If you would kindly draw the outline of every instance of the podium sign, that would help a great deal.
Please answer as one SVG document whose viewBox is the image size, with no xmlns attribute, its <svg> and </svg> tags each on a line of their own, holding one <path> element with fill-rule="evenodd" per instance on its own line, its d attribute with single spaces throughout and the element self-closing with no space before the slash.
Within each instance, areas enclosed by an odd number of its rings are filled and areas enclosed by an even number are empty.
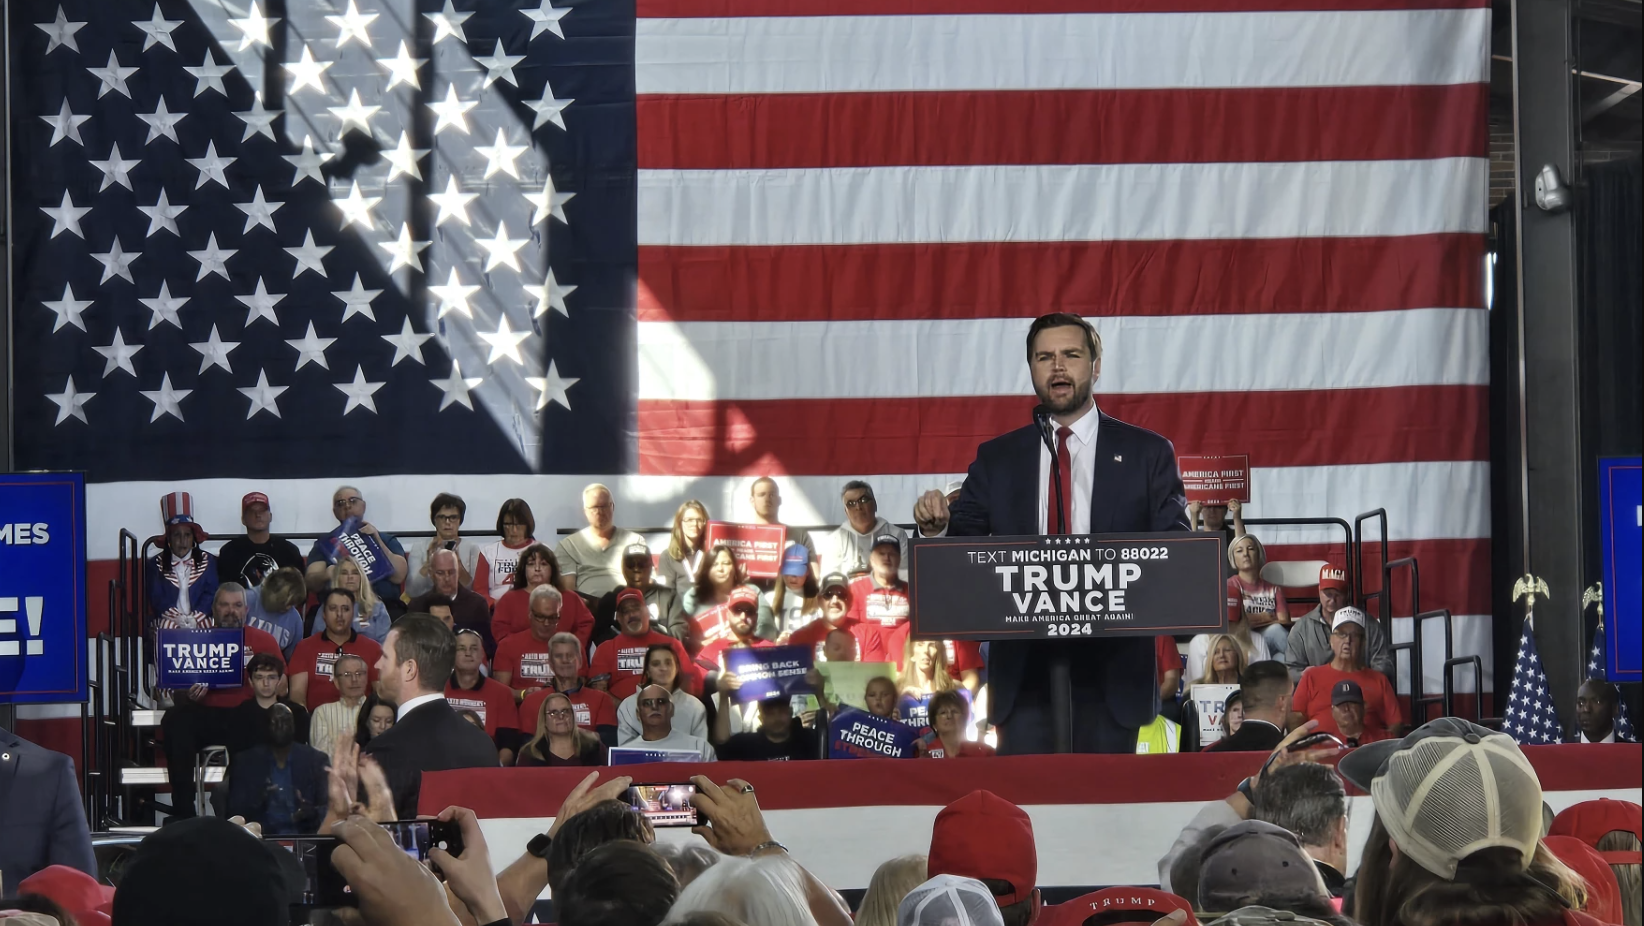
<svg viewBox="0 0 1644 926">
<path fill-rule="evenodd" d="M 1226 628 L 1223 538 L 1219 533 L 1132 534 L 1055 536 L 917 538 L 910 541 L 911 631 L 914 637 L 965 640 L 998 640 L 1172 635 L 1217 632 Z"/>
<path fill-rule="evenodd" d="M 5 523 L 0 523 L 0 703 L 84 702 L 87 696 L 85 483 L 82 473 L 16 473 L 0 476 L 0 508 Z"/>
</svg>

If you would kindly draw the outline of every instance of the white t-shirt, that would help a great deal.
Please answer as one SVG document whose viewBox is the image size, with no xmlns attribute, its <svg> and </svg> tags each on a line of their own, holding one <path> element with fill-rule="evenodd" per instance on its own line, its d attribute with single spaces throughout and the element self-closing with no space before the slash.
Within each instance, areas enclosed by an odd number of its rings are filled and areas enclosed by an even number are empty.
<svg viewBox="0 0 1644 926">
<path fill-rule="evenodd" d="M 659 740 L 649 741 L 638 738 L 620 745 L 635 748 L 688 751 L 697 751 L 705 762 L 717 761 L 715 750 L 706 738 L 682 733 L 675 729 L 666 737 Z"/>
<path fill-rule="evenodd" d="M 1193 637 L 1190 642 L 1187 657 L 1187 663 L 1183 679 L 1189 686 L 1198 681 L 1203 675 L 1209 654 L 1210 641 L 1214 635 L 1208 634 L 1200 634 Z M 1262 635 L 1253 633 L 1250 637 L 1250 645 L 1246 647 L 1246 665 L 1252 662 L 1268 660 L 1271 656 Z"/>
</svg>

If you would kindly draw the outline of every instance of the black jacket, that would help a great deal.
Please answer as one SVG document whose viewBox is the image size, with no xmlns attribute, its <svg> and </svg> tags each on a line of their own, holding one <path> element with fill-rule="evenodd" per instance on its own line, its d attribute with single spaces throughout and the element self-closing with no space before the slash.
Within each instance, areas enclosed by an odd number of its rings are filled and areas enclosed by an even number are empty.
<svg viewBox="0 0 1644 926">
<path fill-rule="evenodd" d="M 422 772 L 499 766 L 497 747 L 485 732 L 459 716 L 442 697 L 417 706 L 398 721 L 392 728 L 370 741 L 364 751 L 375 758 L 383 768 L 394 796 L 397 815 L 402 820 L 416 817 Z"/>
<path fill-rule="evenodd" d="M 259 822 L 268 835 L 275 835 L 265 816 L 269 796 L 270 778 L 275 767 L 273 748 L 265 744 L 248 749 L 232 760 L 229 773 L 228 812 L 232 815 L 242 816 L 249 822 Z M 329 758 L 324 752 L 301 743 L 292 743 L 287 761 L 296 795 L 294 818 L 297 834 L 314 834 L 329 807 Z"/>
<path fill-rule="evenodd" d="M 1205 751 L 1228 752 L 1255 752 L 1268 753 L 1278 746 L 1286 734 L 1283 730 L 1269 723 L 1256 720 L 1246 720 L 1235 733 L 1206 748 Z"/>
<path fill-rule="evenodd" d="M 62 864 L 95 876 L 98 872 L 73 762 L 69 756 L 48 750 L 0 728 L 0 879 L 0 896 L 14 896 L 21 880 L 51 865 Z"/>
<path fill-rule="evenodd" d="M 1073 480 L 1093 480 L 1090 533 L 1186 531 L 1185 496 L 1171 443 L 1160 435 L 1105 415 L 1101 413 L 1092 472 L 1074 472 Z M 1058 649 L 1073 653 L 1074 684 L 1100 685 L 1113 716 L 1121 726 L 1135 729 L 1150 723 L 1159 711 L 1153 637 L 1142 636 L 1099 640 L 994 641 L 989 649 L 988 671 L 992 701 L 990 720 L 1004 725 L 1009 719 L 1035 649 Z M 1028 425 L 982 444 L 950 513 L 949 536 L 1036 535 L 1041 510 L 1046 507 L 1039 488 L 1041 437 L 1037 425 Z"/>
</svg>

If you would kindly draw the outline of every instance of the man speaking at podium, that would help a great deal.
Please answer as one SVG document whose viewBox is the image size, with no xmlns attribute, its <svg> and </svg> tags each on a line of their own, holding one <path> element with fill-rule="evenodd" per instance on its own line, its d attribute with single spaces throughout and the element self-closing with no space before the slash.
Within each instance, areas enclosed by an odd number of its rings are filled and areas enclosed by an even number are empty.
<svg viewBox="0 0 1644 926">
<path fill-rule="evenodd" d="M 1041 403 L 1033 423 L 981 444 L 955 503 L 936 490 L 924 493 L 915 504 L 914 515 L 923 537 L 1188 531 L 1184 492 L 1171 443 L 1156 433 L 1117 420 L 1098 411 L 1092 389 L 1101 372 L 1102 342 L 1094 327 L 1077 315 L 1056 312 L 1034 320 L 1027 335 L 1026 352 L 1035 392 Z M 1071 689 L 1069 749 L 1086 753 L 1133 753 L 1138 728 L 1151 722 L 1159 709 L 1153 638 L 1144 636 L 1089 640 L 995 641 L 989 651 L 990 719 L 998 727 L 1000 754 L 1040 754 L 1054 751 L 1058 695 L 1051 681 L 1057 662 L 1066 667 Z M 1052 477 L 1051 442 L 1057 448 L 1060 494 Z M 1058 512 L 1058 497 L 1066 501 L 1065 512 Z"/>
</svg>

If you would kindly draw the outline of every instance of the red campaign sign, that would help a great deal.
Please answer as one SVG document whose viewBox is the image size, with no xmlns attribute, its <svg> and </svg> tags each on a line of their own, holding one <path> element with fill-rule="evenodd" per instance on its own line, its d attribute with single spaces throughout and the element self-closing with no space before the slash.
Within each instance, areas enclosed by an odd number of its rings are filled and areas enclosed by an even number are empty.
<svg viewBox="0 0 1644 926">
<path fill-rule="evenodd" d="M 1208 505 L 1224 505 L 1231 500 L 1250 502 L 1250 468 L 1248 455 L 1180 455 L 1178 459 L 1178 466 L 1188 501 Z"/>
<path fill-rule="evenodd" d="M 778 524 L 763 525 L 710 521 L 707 527 L 705 546 L 710 550 L 717 544 L 725 544 L 733 550 L 750 578 L 775 578 L 779 576 L 783 553 L 786 543 L 786 526 Z"/>
</svg>

